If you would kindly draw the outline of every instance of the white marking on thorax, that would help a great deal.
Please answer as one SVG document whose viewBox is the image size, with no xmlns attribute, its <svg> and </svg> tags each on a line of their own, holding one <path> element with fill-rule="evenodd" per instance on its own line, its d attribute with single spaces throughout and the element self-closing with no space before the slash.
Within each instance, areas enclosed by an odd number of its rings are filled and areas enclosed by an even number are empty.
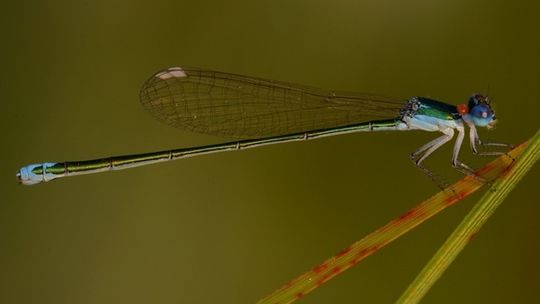
<svg viewBox="0 0 540 304">
<path fill-rule="evenodd" d="M 432 132 L 445 130 L 446 129 L 457 129 L 463 127 L 463 122 L 460 120 L 451 120 L 441 119 L 434 117 L 423 115 L 414 115 L 416 116 L 406 119 L 404 119 L 408 126 L 412 129 L 416 129 L 428 131 Z"/>
</svg>

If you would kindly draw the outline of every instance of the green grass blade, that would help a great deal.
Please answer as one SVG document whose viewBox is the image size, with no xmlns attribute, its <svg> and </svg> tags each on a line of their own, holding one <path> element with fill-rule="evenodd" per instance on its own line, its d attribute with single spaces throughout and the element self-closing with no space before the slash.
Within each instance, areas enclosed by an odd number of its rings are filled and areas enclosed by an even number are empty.
<svg viewBox="0 0 540 304">
<path fill-rule="evenodd" d="M 454 191 L 441 191 L 377 230 L 343 250 L 335 256 L 325 261 L 282 287 L 258 302 L 259 304 L 276 303 L 290 303 L 295 301 L 347 270 L 378 250 L 439 212 L 459 201 L 478 190 L 483 184 L 476 178 L 467 176 L 450 186 Z M 513 161 L 526 147 L 527 142 L 518 146 L 508 153 L 509 156 L 504 155 L 492 161 L 477 171 L 477 175 L 489 180 L 495 179 L 504 174 Z"/>
<path fill-rule="evenodd" d="M 528 147 L 517 160 L 502 177 L 495 182 L 491 190 L 486 193 L 463 220 L 459 225 L 406 290 L 398 300 L 397 303 L 418 303 L 436 281 L 475 235 L 509 193 L 533 166 L 540 157 L 540 129 L 532 139 Z"/>
</svg>

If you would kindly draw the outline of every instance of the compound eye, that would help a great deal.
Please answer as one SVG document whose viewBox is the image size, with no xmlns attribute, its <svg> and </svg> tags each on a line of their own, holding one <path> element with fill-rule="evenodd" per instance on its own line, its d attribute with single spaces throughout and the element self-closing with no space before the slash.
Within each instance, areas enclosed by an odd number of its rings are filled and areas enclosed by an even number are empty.
<svg viewBox="0 0 540 304">
<path fill-rule="evenodd" d="M 474 106 L 471 111 L 470 113 L 472 117 L 474 124 L 478 126 L 487 126 L 494 121 L 493 117 L 494 115 L 491 109 L 488 105 L 484 104 L 479 104 L 475 106 Z"/>
<path fill-rule="evenodd" d="M 482 104 L 478 104 L 471 110 L 471 114 L 476 117 L 479 118 L 485 119 L 490 118 L 494 115 L 493 114 L 490 108 L 486 105 Z"/>
</svg>

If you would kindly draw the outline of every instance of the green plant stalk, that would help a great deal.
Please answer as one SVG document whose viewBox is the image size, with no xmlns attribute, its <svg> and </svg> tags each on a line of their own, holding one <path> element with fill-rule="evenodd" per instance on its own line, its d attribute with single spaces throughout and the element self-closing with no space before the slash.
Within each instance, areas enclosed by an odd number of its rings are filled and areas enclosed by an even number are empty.
<svg viewBox="0 0 540 304">
<path fill-rule="evenodd" d="M 292 280 L 268 296 L 258 302 L 258 304 L 290 303 L 299 300 L 312 291 L 359 263 L 391 242 L 436 214 L 462 200 L 482 187 L 483 183 L 477 178 L 466 176 L 452 185 L 450 190 L 439 192 L 360 240 L 298 277 Z M 519 145 L 504 155 L 497 158 L 476 171 L 477 176 L 491 180 L 498 178 L 505 173 L 513 162 L 527 147 L 528 142 Z"/>
<path fill-rule="evenodd" d="M 540 157 L 540 131 L 539 129 L 530 142 L 528 147 L 511 167 L 506 174 L 495 182 L 491 189 L 487 192 L 462 221 L 437 252 L 400 297 L 396 303 L 418 303 L 463 249 L 474 237 L 482 226 L 489 218 L 510 192 L 532 167 Z"/>
</svg>

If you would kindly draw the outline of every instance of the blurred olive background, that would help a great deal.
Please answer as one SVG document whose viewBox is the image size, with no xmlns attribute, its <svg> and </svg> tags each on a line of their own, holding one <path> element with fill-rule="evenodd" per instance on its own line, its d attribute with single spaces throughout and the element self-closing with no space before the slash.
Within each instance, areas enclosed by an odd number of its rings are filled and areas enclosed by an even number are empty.
<svg viewBox="0 0 540 304">
<path fill-rule="evenodd" d="M 409 153 L 438 134 L 408 132 L 404 133 L 353 134 L 303 143 L 284 144 L 235 153 L 224 153 L 118 172 L 68 178 L 30 188 L 16 184 L 15 173 L 22 165 L 35 162 L 87 159 L 228 141 L 173 129 L 154 120 L 138 103 L 138 89 L 151 74 L 164 67 L 188 65 L 305 84 L 324 88 L 367 92 L 399 97 L 427 96 L 458 104 L 477 91 L 491 94 L 500 121 L 496 130 L 480 132 L 487 139 L 520 144 L 538 129 L 540 50 L 540 5 L 535 1 L 170 1 L 112 1 L 36 1 L 3 3 L 0 18 L 2 68 L 0 74 L 1 121 L 0 303 L 253 303 L 436 192 L 437 187 L 408 161 Z M 540 173 L 537 165 L 426 297 L 424 303 L 532 303 L 540 297 L 539 194 Z M 304 303 L 390 303 L 396 299 L 482 194 L 478 194 L 454 206 L 303 299 Z M 428 165 L 452 181 L 460 177 L 450 166 L 451 144 L 428 160 Z M 478 167 L 489 160 L 471 156 L 466 145 L 461 158 Z"/>
</svg>

